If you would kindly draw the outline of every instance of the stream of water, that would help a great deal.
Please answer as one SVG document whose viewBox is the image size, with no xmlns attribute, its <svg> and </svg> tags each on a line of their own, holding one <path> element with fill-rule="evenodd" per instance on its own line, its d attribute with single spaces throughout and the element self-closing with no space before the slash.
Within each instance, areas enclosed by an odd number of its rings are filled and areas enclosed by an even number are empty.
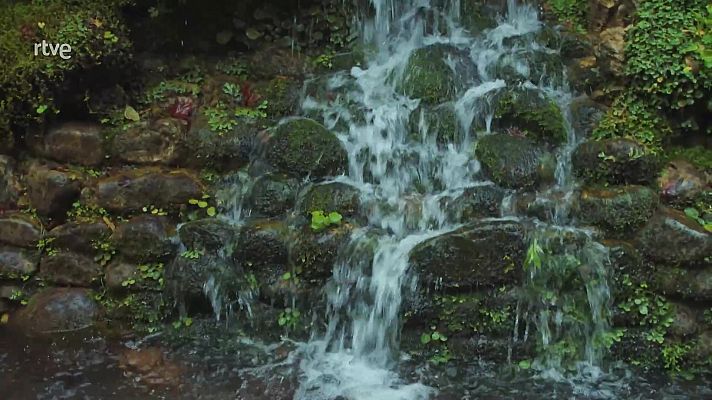
<svg viewBox="0 0 712 400">
<path fill-rule="evenodd" d="M 327 289 L 328 329 L 305 346 L 302 367 L 304 379 L 297 395 L 298 399 L 421 399 L 429 398 L 434 390 L 422 384 L 404 384 L 393 370 L 399 359 L 399 314 L 404 295 L 417 289 L 416 279 L 409 271 L 408 256 L 411 249 L 428 238 L 459 228 L 451 219 L 439 200 L 445 196 L 457 196 L 470 187 L 491 183 L 480 175 L 480 165 L 471 155 L 476 136 L 489 134 L 493 114 L 490 105 L 495 93 L 517 83 L 505 81 L 497 72 L 503 60 L 521 76 L 528 77 L 532 68 L 528 56 L 532 51 L 547 50 L 531 36 L 542 28 L 535 7 L 509 0 L 496 27 L 481 33 L 471 33 L 458 26 L 460 1 L 439 2 L 424 0 L 371 0 L 372 15 L 363 19 L 363 36 L 367 47 L 376 49 L 363 67 L 353 67 L 349 74 L 336 74 L 327 82 L 328 90 L 339 93 L 339 102 L 324 103 L 309 97 L 304 102 L 305 111 L 320 114 L 325 124 L 338 133 L 349 154 L 350 166 L 348 175 L 337 179 L 359 188 L 370 226 L 355 233 L 349 248 L 334 267 L 333 280 Z M 435 44 L 446 44 L 462 51 L 472 74 L 456 76 L 466 88 L 453 103 L 460 128 L 455 140 L 444 145 L 437 141 L 438 132 L 428 125 L 419 101 L 404 96 L 397 88 L 413 51 Z M 574 327 L 562 321 L 560 306 L 538 292 L 524 299 L 517 317 L 526 321 L 528 335 L 530 323 L 534 323 L 544 349 L 560 337 L 574 335 L 574 340 L 585 344 L 587 365 L 597 365 L 602 356 L 592 343 L 607 330 L 608 293 L 603 265 L 607 256 L 603 247 L 588 240 L 582 250 L 594 276 L 584 288 L 591 313 L 585 322 Z M 558 150 L 555 186 L 539 196 L 556 198 L 552 225 L 541 230 L 574 230 L 568 217 L 569 198 L 574 185 L 570 172 L 571 153 L 580 139 L 568 124 L 568 141 Z M 552 75 L 522 84 L 548 94 L 566 111 L 571 95 L 564 84 Z M 541 368 L 552 372 L 561 368 L 556 359 L 542 357 Z M 418 141 L 410 137 L 413 117 L 417 120 Z M 547 271 L 532 271 L 529 278 L 530 285 Z M 462 61 L 449 58 L 445 61 L 455 70 Z M 357 245 L 364 240 L 375 242 L 375 246 Z M 507 38 L 528 38 L 515 44 Z M 520 340 L 516 331 L 513 340 Z"/>
</svg>

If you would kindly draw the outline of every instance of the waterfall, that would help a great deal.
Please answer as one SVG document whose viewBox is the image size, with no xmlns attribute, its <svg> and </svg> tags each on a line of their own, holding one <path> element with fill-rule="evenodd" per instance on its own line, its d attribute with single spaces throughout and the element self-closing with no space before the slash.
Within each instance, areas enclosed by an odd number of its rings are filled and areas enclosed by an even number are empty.
<svg viewBox="0 0 712 400">
<path fill-rule="evenodd" d="M 491 106 L 493 98 L 505 88 L 517 85 L 536 88 L 552 96 L 565 111 L 571 96 L 561 82 L 545 74 L 524 83 L 509 81 L 501 74 L 502 65 L 520 77 L 531 78 L 535 66 L 527 54 L 544 49 L 532 36 L 542 28 L 535 7 L 509 0 L 495 28 L 470 33 L 459 25 L 461 1 L 411 0 L 370 0 L 371 13 L 363 19 L 363 38 L 367 48 L 376 48 L 364 67 L 353 67 L 349 74 L 337 73 L 328 80 L 328 89 L 338 94 L 337 101 L 325 102 L 309 97 L 303 103 L 304 112 L 317 116 L 338 135 L 349 155 L 349 174 L 336 179 L 361 189 L 361 206 L 368 216 L 368 227 L 356 231 L 334 267 L 332 279 L 325 289 L 326 293 L 328 325 L 325 332 L 316 332 L 311 341 L 303 346 L 302 381 L 295 398 L 313 400 L 341 398 L 356 399 L 428 399 L 433 393 L 432 389 L 420 383 L 406 383 L 393 369 L 403 356 L 399 353 L 400 314 L 403 298 L 416 290 L 418 283 L 408 264 L 408 253 L 421 242 L 459 227 L 449 216 L 440 200 L 446 196 L 458 196 L 467 188 L 490 183 L 481 173 L 479 163 L 472 155 L 472 148 L 478 136 L 489 134 L 494 113 Z M 458 90 L 450 106 L 456 115 L 457 135 L 445 145 L 437 140 L 438 131 L 430 124 L 420 100 L 407 97 L 400 86 L 410 57 L 419 50 L 432 45 L 446 45 L 457 50 L 455 57 L 448 52 L 445 62 L 456 74 Z M 600 359 L 592 343 L 607 327 L 605 312 L 607 289 L 601 267 L 606 255 L 602 247 L 587 239 L 586 245 L 576 251 L 592 265 L 589 269 L 598 284 L 587 284 L 583 289 L 591 308 L 591 316 L 583 326 L 568 326 L 556 318 L 563 304 L 553 304 L 534 289 L 522 298 L 517 318 L 537 325 L 541 343 L 545 348 L 562 335 L 561 329 L 581 330 L 574 335 L 585 342 L 590 363 Z M 575 184 L 570 177 L 570 155 L 579 140 L 569 125 L 567 141 L 559 150 L 555 186 L 540 196 L 565 193 L 556 197 L 555 225 L 568 225 L 568 199 Z M 548 273 L 545 266 L 536 271 L 531 270 L 527 285 L 535 288 Z M 507 218 L 513 218 L 513 192 L 505 197 Z M 540 239 L 546 246 L 553 246 L 555 240 Z M 571 227 L 555 227 L 559 230 L 576 230 Z M 518 41 L 508 40 L 515 37 L 526 39 Z"/>
</svg>

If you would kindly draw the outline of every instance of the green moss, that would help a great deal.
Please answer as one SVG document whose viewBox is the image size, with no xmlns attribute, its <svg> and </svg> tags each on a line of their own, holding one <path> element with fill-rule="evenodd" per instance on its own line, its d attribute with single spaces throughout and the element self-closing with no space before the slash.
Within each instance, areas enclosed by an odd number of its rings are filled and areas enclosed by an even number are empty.
<svg viewBox="0 0 712 400">
<path fill-rule="evenodd" d="M 612 105 L 592 134 L 594 139 L 614 138 L 625 137 L 630 138 L 646 146 L 651 153 L 659 153 L 663 139 L 672 135 L 672 130 L 669 124 L 654 106 L 646 99 L 637 95 L 633 91 L 628 91 L 615 99 Z"/>
<path fill-rule="evenodd" d="M 0 7 L 0 66 L 0 113 L 0 132 L 8 132 L 12 125 L 24 125 L 42 120 L 49 113 L 58 111 L 55 99 L 61 86 L 70 74 L 124 62 L 131 44 L 126 37 L 126 31 L 117 16 L 117 7 L 127 4 L 127 0 L 100 1 L 96 0 L 81 2 L 66 0 L 50 0 L 30 2 L 4 2 Z M 33 44 L 43 40 L 52 43 L 67 43 L 72 47 L 71 58 L 67 60 L 57 57 L 34 56 Z M 82 92 L 83 88 L 72 88 Z"/>
<path fill-rule="evenodd" d="M 545 4 L 548 6 L 556 17 L 559 23 L 577 32 L 585 32 L 586 19 L 588 8 L 588 0 L 547 0 Z"/>
<path fill-rule="evenodd" d="M 563 117 L 556 102 L 551 99 L 544 97 L 538 92 L 531 90 L 523 90 L 521 91 L 509 91 L 498 99 L 495 111 L 495 122 L 500 129 L 506 129 L 515 128 L 528 136 L 556 144 L 565 142 L 567 138 L 565 125 Z"/>
<path fill-rule="evenodd" d="M 630 234 L 635 228 L 639 227 L 649 219 L 658 203 L 658 196 L 654 191 L 647 187 L 630 185 L 606 188 L 591 188 L 583 191 L 580 196 L 579 215 L 582 221 L 602 228 L 615 236 Z"/>
<path fill-rule="evenodd" d="M 411 55 L 406 66 L 402 82 L 399 83 L 398 90 L 413 98 L 417 98 L 428 104 L 437 104 L 451 99 L 455 93 L 455 78 L 454 73 L 445 60 L 448 54 L 448 47 L 444 45 L 433 45 L 415 50 Z"/>
</svg>

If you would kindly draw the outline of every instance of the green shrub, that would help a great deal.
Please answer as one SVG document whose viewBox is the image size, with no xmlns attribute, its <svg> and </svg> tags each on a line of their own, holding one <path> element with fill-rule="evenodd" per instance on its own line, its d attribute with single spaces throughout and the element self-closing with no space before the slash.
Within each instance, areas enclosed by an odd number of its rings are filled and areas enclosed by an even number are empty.
<svg viewBox="0 0 712 400">
<path fill-rule="evenodd" d="M 665 108 L 680 109 L 690 106 L 703 97 L 712 84 L 710 69 L 710 48 L 705 48 L 705 44 L 710 45 L 710 24 L 709 9 L 705 9 L 706 0 L 647 0 L 639 3 L 636 15 L 636 19 L 627 34 L 625 74 L 631 79 L 632 87 L 649 97 L 651 103 Z"/>
</svg>

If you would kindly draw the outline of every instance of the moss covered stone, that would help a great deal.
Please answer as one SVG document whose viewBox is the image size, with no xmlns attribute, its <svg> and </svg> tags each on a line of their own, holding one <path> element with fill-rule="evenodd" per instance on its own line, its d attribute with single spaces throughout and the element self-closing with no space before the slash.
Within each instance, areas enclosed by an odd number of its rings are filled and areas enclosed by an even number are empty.
<svg viewBox="0 0 712 400">
<path fill-rule="evenodd" d="M 308 214 L 313 211 L 323 211 L 328 214 L 330 212 L 335 211 L 345 217 L 353 217 L 358 213 L 360 206 L 360 192 L 357 188 L 347 184 L 336 182 L 321 184 L 314 185 L 308 188 L 301 198 L 300 209 L 304 214 Z"/>
<path fill-rule="evenodd" d="M 402 77 L 402 81 L 398 83 L 397 90 L 412 98 L 416 98 L 427 104 L 437 104 L 453 99 L 460 87 L 459 76 L 466 76 L 466 57 L 457 49 L 449 45 L 441 44 L 434 44 L 416 50 L 411 54 Z M 455 70 L 448 64 L 448 59 L 454 60 Z"/>
<path fill-rule="evenodd" d="M 658 195 L 648 187 L 631 185 L 605 188 L 594 187 L 582 190 L 579 197 L 575 213 L 580 220 L 584 223 L 593 225 L 603 229 L 614 237 L 630 234 L 650 219 L 658 204 Z"/>
<path fill-rule="evenodd" d="M 265 216 L 273 217 L 281 215 L 289 211 L 294 205 L 297 194 L 297 190 L 299 185 L 297 180 L 281 174 L 268 174 L 256 179 L 250 195 L 250 201 L 254 210 Z"/>
<path fill-rule="evenodd" d="M 669 209 L 663 209 L 640 231 L 637 239 L 644 253 L 654 260 L 672 265 L 691 267 L 709 264 L 709 258 L 712 253 L 712 235 L 701 226 L 697 221 L 693 220 L 680 211 Z"/>
<path fill-rule="evenodd" d="M 428 107 L 423 105 L 410 114 L 409 127 L 409 138 L 414 141 L 419 142 L 427 142 L 433 138 L 439 145 L 446 145 L 450 143 L 458 143 L 461 139 L 459 134 L 461 129 L 456 112 L 452 103 L 448 103 L 440 105 Z M 420 127 L 424 127 L 422 133 Z"/>
<path fill-rule="evenodd" d="M 494 134 L 485 136 L 478 141 L 475 153 L 483 168 L 488 175 L 495 183 L 508 188 L 532 188 L 539 184 L 552 180 L 555 166 L 553 157 L 543 148 L 537 145 L 531 140 L 524 137 L 505 134 Z"/>
<path fill-rule="evenodd" d="M 500 130 L 510 129 L 518 131 L 527 136 L 555 144 L 565 142 L 567 138 L 566 128 L 563 116 L 556 102 L 541 92 L 533 89 L 519 89 L 505 92 L 497 98 L 495 106 L 494 126 Z"/>
<path fill-rule="evenodd" d="M 302 178 L 309 176 L 313 178 L 319 178 L 341 174 L 347 170 L 348 160 L 347 155 L 338 138 L 323 126 L 314 120 L 303 118 L 296 118 L 288 121 L 278 126 L 269 141 L 269 147 L 267 153 L 267 158 L 272 164 L 283 172 L 291 176 Z"/>
<path fill-rule="evenodd" d="M 574 172 L 589 183 L 601 181 L 616 184 L 632 184 L 649 183 L 654 180 L 659 164 L 657 156 L 647 151 L 646 147 L 631 139 L 619 138 L 585 142 L 576 149 L 572 157 Z"/>
</svg>

